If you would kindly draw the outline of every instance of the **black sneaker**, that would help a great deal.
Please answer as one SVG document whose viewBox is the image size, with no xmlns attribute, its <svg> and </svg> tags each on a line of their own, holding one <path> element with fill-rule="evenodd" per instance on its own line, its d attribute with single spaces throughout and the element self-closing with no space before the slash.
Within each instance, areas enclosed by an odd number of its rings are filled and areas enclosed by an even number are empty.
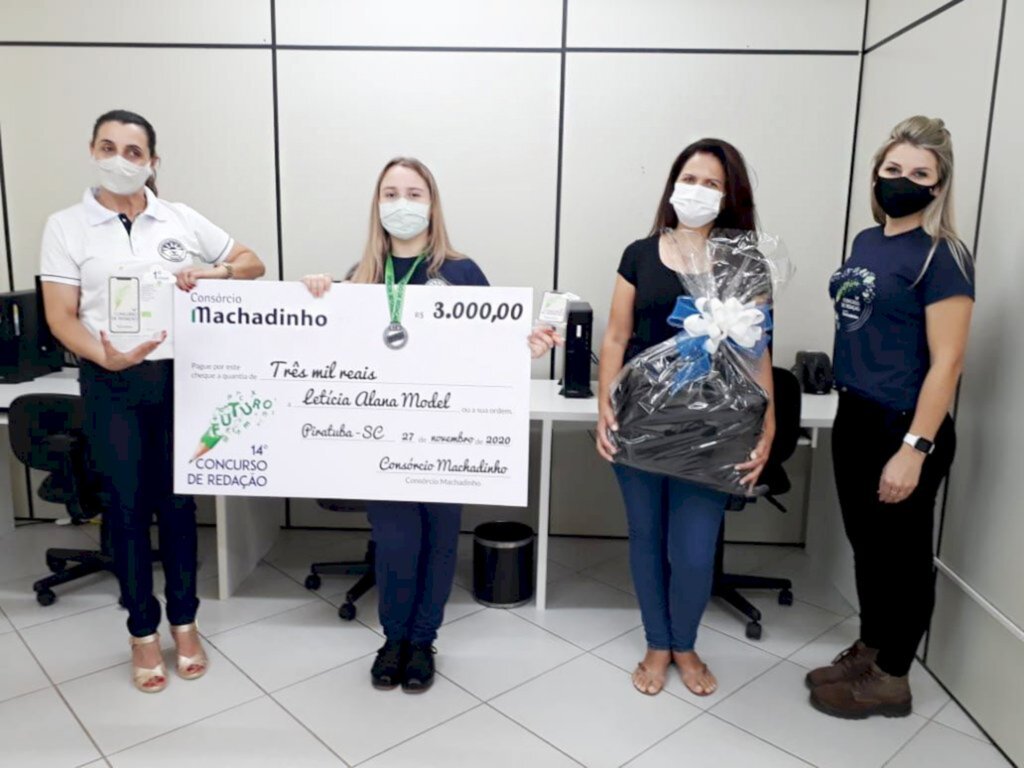
<svg viewBox="0 0 1024 768">
<path fill-rule="evenodd" d="M 435 670 L 434 655 L 437 651 L 430 645 L 411 645 L 402 678 L 402 689 L 407 693 L 422 693 L 430 688 L 434 680 Z"/>
<path fill-rule="evenodd" d="M 384 645 L 379 650 L 371 670 L 372 683 L 374 687 L 383 690 L 391 690 L 400 684 L 403 679 L 403 673 L 407 656 L 407 645 L 402 641 L 387 639 Z"/>
</svg>

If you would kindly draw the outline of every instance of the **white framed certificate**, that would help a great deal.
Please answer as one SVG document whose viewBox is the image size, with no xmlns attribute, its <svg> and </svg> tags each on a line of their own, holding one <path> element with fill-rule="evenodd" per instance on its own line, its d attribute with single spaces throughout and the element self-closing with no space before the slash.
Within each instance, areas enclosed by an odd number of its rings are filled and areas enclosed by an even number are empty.
<svg viewBox="0 0 1024 768">
<path fill-rule="evenodd" d="M 391 322 L 384 286 L 337 284 L 322 299 L 313 298 L 301 283 L 222 281 L 201 281 L 191 293 L 175 292 L 175 489 L 177 493 L 438 502 L 526 506 L 528 484 L 530 355 L 527 341 L 532 319 L 532 290 L 524 288 L 409 286 L 406 291 L 402 320 L 408 339 L 401 349 L 388 348 L 383 337 Z"/>
</svg>

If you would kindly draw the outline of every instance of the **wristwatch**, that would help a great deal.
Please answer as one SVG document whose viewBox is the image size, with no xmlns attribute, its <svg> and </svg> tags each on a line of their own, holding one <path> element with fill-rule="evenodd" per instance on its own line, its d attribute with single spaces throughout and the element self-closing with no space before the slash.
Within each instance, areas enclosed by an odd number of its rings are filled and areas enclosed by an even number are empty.
<svg viewBox="0 0 1024 768">
<path fill-rule="evenodd" d="M 934 452 L 935 447 L 933 442 L 919 436 L 907 432 L 902 441 L 923 454 L 929 455 Z"/>
<path fill-rule="evenodd" d="M 224 267 L 227 273 L 225 279 L 232 279 L 234 275 L 234 271 L 232 265 L 227 262 L 222 262 L 220 266 Z"/>
</svg>

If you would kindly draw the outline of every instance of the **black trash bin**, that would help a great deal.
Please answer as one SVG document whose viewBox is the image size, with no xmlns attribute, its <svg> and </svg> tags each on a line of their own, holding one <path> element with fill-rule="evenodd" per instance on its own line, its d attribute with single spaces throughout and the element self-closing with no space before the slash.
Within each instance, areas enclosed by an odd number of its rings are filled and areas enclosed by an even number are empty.
<svg viewBox="0 0 1024 768">
<path fill-rule="evenodd" d="M 474 598 L 480 603 L 490 607 L 511 608 L 526 604 L 533 597 L 535 572 L 535 534 L 530 526 L 517 522 L 489 522 L 477 526 L 474 531 L 473 584 Z"/>
</svg>

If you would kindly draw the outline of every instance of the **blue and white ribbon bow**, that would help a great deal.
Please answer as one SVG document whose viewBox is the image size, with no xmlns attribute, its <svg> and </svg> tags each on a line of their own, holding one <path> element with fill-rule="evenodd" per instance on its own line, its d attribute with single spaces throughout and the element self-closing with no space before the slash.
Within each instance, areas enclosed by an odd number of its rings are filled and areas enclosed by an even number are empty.
<svg viewBox="0 0 1024 768">
<path fill-rule="evenodd" d="M 703 297 L 695 299 L 688 296 L 680 296 L 667 322 L 674 327 L 682 329 L 674 338 L 682 363 L 673 387 L 674 392 L 687 383 L 711 373 L 712 357 L 724 341 L 746 356 L 756 359 L 760 357 L 767 348 L 772 321 L 768 305 L 745 304 L 734 298 L 723 300 Z"/>
</svg>

